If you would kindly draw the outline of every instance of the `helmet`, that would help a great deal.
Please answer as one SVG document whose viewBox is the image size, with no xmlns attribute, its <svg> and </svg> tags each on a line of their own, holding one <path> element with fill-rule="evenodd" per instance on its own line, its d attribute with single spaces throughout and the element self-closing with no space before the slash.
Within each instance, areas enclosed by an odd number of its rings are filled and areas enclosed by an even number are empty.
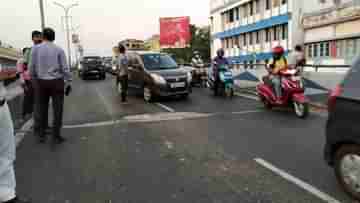
<svg viewBox="0 0 360 203">
<path fill-rule="evenodd" d="M 284 55 L 285 51 L 283 47 L 281 46 L 277 46 L 272 49 L 273 55 L 275 57 L 280 57 Z"/>
<path fill-rule="evenodd" d="M 225 54 L 223 49 L 218 49 L 217 52 L 217 56 L 220 57 L 224 57 Z"/>
</svg>

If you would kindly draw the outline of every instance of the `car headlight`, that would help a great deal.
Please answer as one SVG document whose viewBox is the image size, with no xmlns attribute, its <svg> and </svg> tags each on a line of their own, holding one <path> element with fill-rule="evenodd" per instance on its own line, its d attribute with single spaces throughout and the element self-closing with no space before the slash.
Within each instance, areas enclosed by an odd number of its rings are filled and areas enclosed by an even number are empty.
<svg viewBox="0 0 360 203">
<path fill-rule="evenodd" d="M 82 69 L 82 65 L 80 63 L 78 66 L 79 71 L 80 70 Z"/>
<path fill-rule="evenodd" d="M 112 70 L 115 71 L 116 70 L 116 66 L 112 66 Z"/>
<path fill-rule="evenodd" d="M 166 80 L 161 76 L 157 74 L 153 74 L 155 73 L 151 74 L 151 77 L 154 79 L 155 83 L 160 84 L 166 85 L 164 84 L 166 84 Z"/>
<path fill-rule="evenodd" d="M 192 73 L 191 72 L 187 72 L 187 79 L 188 83 L 191 83 L 192 81 Z"/>
</svg>

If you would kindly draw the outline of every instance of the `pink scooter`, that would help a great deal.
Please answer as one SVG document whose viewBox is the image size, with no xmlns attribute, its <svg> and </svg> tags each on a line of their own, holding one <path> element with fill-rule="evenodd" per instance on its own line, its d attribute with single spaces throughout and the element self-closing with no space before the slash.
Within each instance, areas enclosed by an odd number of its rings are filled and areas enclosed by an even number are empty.
<svg viewBox="0 0 360 203">
<path fill-rule="evenodd" d="M 305 89 L 301 77 L 302 76 L 297 76 L 298 70 L 286 70 L 280 72 L 281 79 L 282 93 L 282 97 L 280 98 L 280 102 L 278 102 L 274 91 L 273 86 L 268 76 L 264 76 L 263 81 L 265 81 L 257 86 L 257 91 L 258 95 L 266 108 L 270 109 L 273 107 L 292 107 L 299 118 L 306 118 L 309 113 L 309 99 L 304 95 Z"/>
</svg>

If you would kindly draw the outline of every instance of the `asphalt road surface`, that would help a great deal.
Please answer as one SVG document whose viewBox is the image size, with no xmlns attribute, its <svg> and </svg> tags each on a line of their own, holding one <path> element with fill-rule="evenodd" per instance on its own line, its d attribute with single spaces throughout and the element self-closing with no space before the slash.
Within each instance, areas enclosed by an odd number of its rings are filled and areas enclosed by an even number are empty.
<svg viewBox="0 0 360 203">
<path fill-rule="evenodd" d="M 240 97 L 232 99 L 214 98 L 208 90 L 195 88 L 193 93 L 188 100 L 165 99 L 153 104 L 144 103 L 140 95 L 130 94 L 129 104 L 121 104 L 112 79 L 108 77 L 106 81 L 91 80 L 87 81 L 75 80 L 72 96 L 66 98 L 63 135 L 67 138 L 67 142 L 60 146 L 39 143 L 29 132 L 18 147 L 16 167 L 18 193 L 31 197 L 38 203 L 60 202 L 64 203 L 137 203 L 202 202 L 206 203 L 235 202 L 353 202 L 338 187 L 332 170 L 326 166 L 323 160 L 324 128 L 326 117 L 322 114 L 314 113 L 306 120 L 297 119 L 293 113 L 285 110 L 267 111 L 256 101 Z"/>
</svg>

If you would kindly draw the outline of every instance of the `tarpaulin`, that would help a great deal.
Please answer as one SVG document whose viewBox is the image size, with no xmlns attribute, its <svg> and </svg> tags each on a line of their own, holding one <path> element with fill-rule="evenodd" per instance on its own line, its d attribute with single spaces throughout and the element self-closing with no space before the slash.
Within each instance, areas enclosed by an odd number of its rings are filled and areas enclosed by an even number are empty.
<svg viewBox="0 0 360 203">
<path fill-rule="evenodd" d="M 190 42 L 191 38 L 190 25 L 190 18 L 188 17 L 172 17 L 170 18 L 160 18 L 160 42 L 161 48 L 184 48 L 188 46 Z"/>
</svg>

